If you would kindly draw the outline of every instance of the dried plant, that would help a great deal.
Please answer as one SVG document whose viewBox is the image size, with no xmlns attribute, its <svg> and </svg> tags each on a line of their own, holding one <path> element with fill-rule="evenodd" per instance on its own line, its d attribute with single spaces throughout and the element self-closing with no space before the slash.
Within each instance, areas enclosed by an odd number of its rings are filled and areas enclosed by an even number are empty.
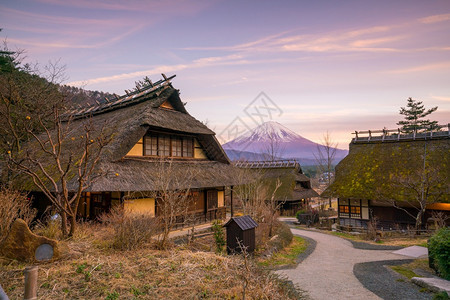
<svg viewBox="0 0 450 300">
<path fill-rule="evenodd" d="M 158 222 L 156 218 L 149 214 L 143 213 L 139 213 L 124 209 L 120 206 L 115 206 L 107 213 L 102 214 L 99 219 L 104 224 L 112 227 L 114 232 L 112 246 L 117 249 L 124 250 L 130 250 L 135 249 L 150 242 L 153 237 L 158 233 Z"/>
<path fill-rule="evenodd" d="M 32 221 L 36 214 L 36 210 L 31 207 L 31 201 L 26 195 L 8 188 L 2 187 L 0 191 L 0 242 L 6 237 L 13 222 L 18 218 L 22 219 L 29 225 Z"/>
</svg>

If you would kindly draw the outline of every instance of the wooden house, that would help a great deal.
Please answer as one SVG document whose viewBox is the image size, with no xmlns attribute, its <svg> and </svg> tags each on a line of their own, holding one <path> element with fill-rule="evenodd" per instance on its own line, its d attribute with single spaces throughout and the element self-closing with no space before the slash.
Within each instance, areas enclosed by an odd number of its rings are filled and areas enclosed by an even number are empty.
<svg viewBox="0 0 450 300">
<path fill-rule="evenodd" d="M 94 173 L 97 177 L 83 193 L 79 206 L 79 218 L 94 219 L 114 205 L 122 205 L 131 210 L 158 216 L 158 199 L 153 198 L 154 191 L 159 189 L 156 179 L 162 168 L 170 165 L 171 175 L 175 178 L 168 188 L 175 190 L 188 190 L 193 201 L 189 211 L 198 221 L 225 218 L 226 210 L 224 195 L 225 187 L 232 185 L 234 180 L 234 168 L 217 140 L 213 131 L 189 114 L 180 98 L 178 90 L 174 89 L 170 81 L 174 76 L 168 78 L 163 75 L 165 79 L 154 83 L 148 82 L 147 86 L 141 87 L 132 92 L 126 90 L 126 95 L 112 99 L 98 106 L 87 107 L 70 112 L 71 126 L 70 136 L 74 139 L 83 138 L 83 122 L 89 122 L 98 128 L 106 124 L 107 129 L 112 135 L 97 164 Z M 34 191 L 35 203 L 41 211 L 49 204 L 33 185 L 31 180 L 25 180 L 18 185 L 23 190 Z M 69 181 L 69 190 L 73 192 L 77 186 L 75 181 Z M 187 177 L 190 171 L 189 181 L 179 180 Z"/>
<path fill-rule="evenodd" d="M 403 134 L 399 131 L 382 130 L 382 131 L 355 132 L 356 136 L 351 141 L 348 155 L 336 167 L 336 179 L 322 195 L 338 197 L 338 203 L 339 221 L 341 225 L 357 227 L 367 227 L 369 221 L 374 220 L 379 228 L 387 229 L 404 228 L 408 226 L 414 226 L 416 221 L 412 216 L 416 216 L 420 206 L 417 199 L 428 199 L 427 209 L 423 217 L 422 224 L 426 224 L 433 211 L 438 211 L 450 213 L 450 161 L 450 138 L 448 130 L 421 132 L 409 134 Z"/>
<path fill-rule="evenodd" d="M 276 160 L 274 161 L 255 161 L 243 162 L 239 161 L 234 164 L 239 168 L 248 169 L 254 172 L 256 177 L 260 177 L 268 188 L 269 192 L 275 190 L 276 181 L 279 180 L 281 185 L 275 193 L 275 200 L 280 204 L 280 215 L 295 215 L 295 213 L 309 203 L 311 198 L 319 196 L 316 191 L 312 189 L 310 179 L 303 172 L 299 163 L 294 160 Z"/>
</svg>

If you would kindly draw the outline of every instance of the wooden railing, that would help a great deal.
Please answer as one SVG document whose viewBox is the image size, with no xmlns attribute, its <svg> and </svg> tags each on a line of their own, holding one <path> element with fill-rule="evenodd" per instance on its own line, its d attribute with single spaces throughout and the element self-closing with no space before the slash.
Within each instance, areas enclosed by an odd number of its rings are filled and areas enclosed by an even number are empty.
<svg viewBox="0 0 450 300">
<path fill-rule="evenodd" d="M 386 129 L 378 130 L 358 131 L 352 132 L 356 137 L 352 139 L 352 143 L 382 142 L 391 142 L 409 140 L 424 140 L 433 139 L 450 138 L 450 123 L 446 125 L 438 125 L 434 130 L 421 129 L 415 130 L 411 133 L 405 133 L 400 129 L 396 129 L 390 130 Z"/>
</svg>

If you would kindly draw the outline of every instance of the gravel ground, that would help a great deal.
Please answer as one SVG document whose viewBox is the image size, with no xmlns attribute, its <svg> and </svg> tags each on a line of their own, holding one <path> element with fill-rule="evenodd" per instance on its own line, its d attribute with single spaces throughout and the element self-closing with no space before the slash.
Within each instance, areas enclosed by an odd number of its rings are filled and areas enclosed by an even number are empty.
<svg viewBox="0 0 450 300">
<path fill-rule="evenodd" d="M 366 262 L 355 264 L 353 270 L 354 274 L 363 285 L 364 287 L 383 299 L 397 300 L 410 299 L 415 299 L 419 300 L 424 299 L 432 299 L 433 295 L 432 293 L 424 292 L 420 292 L 420 287 L 410 282 L 403 276 L 386 267 L 388 265 L 399 265 L 411 262 L 413 260 L 391 260 L 387 261 Z M 406 281 L 396 281 L 403 279 Z"/>
<path fill-rule="evenodd" d="M 295 229 L 291 229 L 294 235 L 305 237 L 315 240 L 317 244 L 314 251 L 299 264 L 296 268 L 276 271 L 278 274 L 286 276 L 297 286 L 306 291 L 309 295 L 311 299 L 362 299 L 366 300 L 373 299 L 381 299 L 376 294 L 366 288 L 355 276 L 353 272 L 353 268 L 355 264 L 373 261 L 395 260 L 408 259 L 404 256 L 398 255 L 391 253 L 392 250 L 371 250 L 355 249 L 350 241 L 338 237 L 325 234 L 315 231 L 310 231 Z"/>
</svg>

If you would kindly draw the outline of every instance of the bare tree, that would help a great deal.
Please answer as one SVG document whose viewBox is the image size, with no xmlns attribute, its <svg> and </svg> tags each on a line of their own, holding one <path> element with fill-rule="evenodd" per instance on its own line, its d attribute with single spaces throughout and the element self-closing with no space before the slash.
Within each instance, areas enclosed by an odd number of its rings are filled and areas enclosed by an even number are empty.
<svg viewBox="0 0 450 300">
<path fill-rule="evenodd" d="M 277 136 L 273 131 L 268 134 L 268 138 L 269 142 L 264 146 L 262 150 L 264 159 L 270 161 L 274 161 L 281 158 L 284 153 L 285 150 L 283 146 Z"/>
<path fill-rule="evenodd" d="M 280 207 L 285 203 L 277 198 L 277 192 L 282 185 L 282 181 L 278 178 L 274 179 L 268 178 L 264 178 L 264 170 L 258 169 L 241 168 L 239 171 L 238 177 L 240 184 L 235 186 L 233 190 L 237 197 L 237 198 L 241 200 L 244 214 L 248 214 L 259 223 L 267 223 L 269 227 L 268 236 L 271 237 L 273 233 L 273 229 Z"/>
<path fill-rule="evenodd" d="M 76 228 L 76 218 L 80 199 L 83 191 L 91 185 L 101 174 L 97 173 L 95 168 L 105 147 L 110 140 L 104 132 L 103 127 L 95 128 L 90 119 L 78 122 L 78 126 L 82 126 L 82 135 L 74 137 L 71 133 L 73 129 L 71 121 L 63 122 L 58 108 L 54 106 L 52 130 L 44 122 L 42 118 L 38 117 L 44 133 L 36 134 L 29 127 L 25 127 L 31 138 L 27 145 L 27 149 L 10 155 L 8 163 L 11 170 L 28 175 L 32 180 L 33 184 L 39 188 L 56 208 L 61 218 L 61 229 L 64 237 L 73 235 Z M 71 223 L 68 231 L 67 221 Z"/>
<path fill-rule="evenodd" d="M 157 162 L 158 166 L 157 171 L 153 178 L 154 187 L 152 192 L 150 192 L 151 197 L 155 199 L 157 210 L 157 217 L 161 227 L 161 233 L 159 236 L 159 248 L 164 249 L 167 245 L 169 232 L 173 230 L 176 225 L 182 225 L 189 222 L 189 209 L 195 200 L 191 190 L 192 181 L 197 173 L 195 169 L 184 166 L 182 171 L 176 167 L 175 163 L 171 160 L 162 159 Z M 179 221 L 183 224 L 178 224 Z"/>
<path fill-rule="evenodd" d="M 45 67 L 42 74 L 39 69 L 32 70 L 28 68 L 13 68 L 6 72 L 0 74 L 0 112 L 2 124 L 1 128 L 2 134 L 0 139 L 1 145 L 7 155 L 3 157 L 7 163 L 9 171 L 7 180 L 10 184 L 20 182 L 20 188 L 30 190 L 35 186 L 42 191 L 55 207 L 61 217 L 61 228 L 64 237 L 71 236 L 75 233 L 77 211 L 82 191 L 91 185 L 93 181 L 99 174 L 94 171 L 103 150 L 110 140 L 104 130 L 104 124 L 95 127 L 90 118 L 73 122 L 70 115 L 70 97 L 61 93 L 58 88 L 58 83 L 64 79 L 64 68 L 55 63 Z M 27 175 L 31 182 L 27 182 L 23 175 Z M 69 231 L 67 221 L 71 224 Z"/>
<path fill-rule="evenodd" d="M 321 177 L 325 179 L 326 188 L 329 187 L 334 180 L 333 171 L 334 173 L 334 164 L 338 143 L 334 142 L 331 136 L 328 131 L 323 135 L 323 139 L 321 141 L 321 145 L 317 144 L 317 152 L 314 154 L 318 171 L 319 176 L 323 176 Z M 330 196 L 328 198 L 330 209 L 332 205 L 332 200 Z"/>
<path fill-rule="evenodd" d="M 233 192 L 240 201 L 242 205 L 243 211 L 244 214 L 249 215 L 253 218 L 258 222 L 262 222 L 265 210 L 266 190 L 264 184 L 262 170 L 256 169 L 244 168 L 240 168 L 236 176 L 238 184 L 233 187 Z"/>
</svg>

